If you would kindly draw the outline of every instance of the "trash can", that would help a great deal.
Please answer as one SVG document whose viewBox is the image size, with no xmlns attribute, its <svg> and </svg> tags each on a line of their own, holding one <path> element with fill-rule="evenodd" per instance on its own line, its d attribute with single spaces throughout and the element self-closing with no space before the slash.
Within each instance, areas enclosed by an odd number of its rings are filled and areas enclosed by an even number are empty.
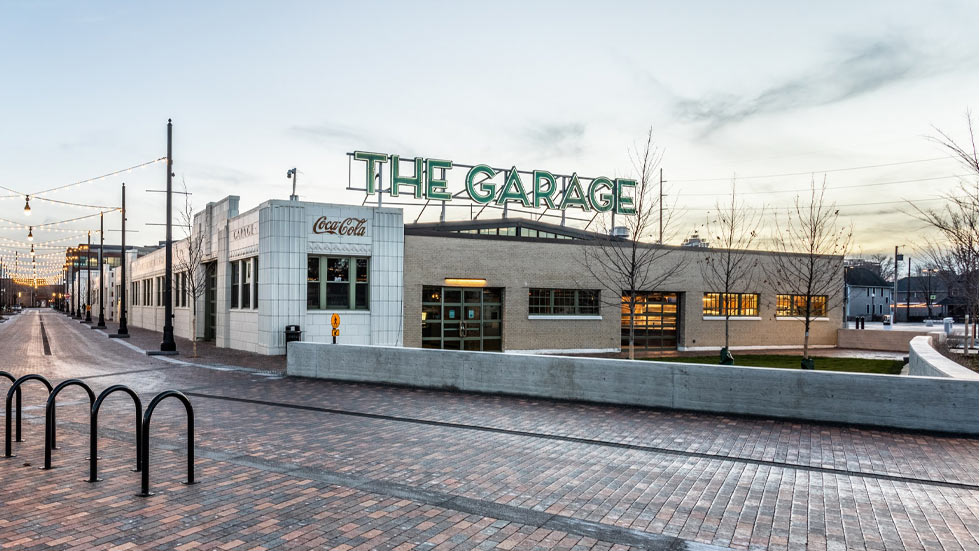
<svg viewBox="0 0 980 551">
<path fill-rule="evenodd" d="M 734 365 L 734 358 L 727 347 L 723 347 L 720 352 L 720 365 Z"/>
<path fill-rule="evenodd" d="M 945 335 L 949 336 L 952 332 L 954 321 L 952 317 L 943 318 L 943 328 Z"/>
<path fill-rule="evenodd" d="M 301 341 L 302 332 L 299 325 L 287 325 L 285 328 L 285 343 L 293 342 Z"/>
</svg>

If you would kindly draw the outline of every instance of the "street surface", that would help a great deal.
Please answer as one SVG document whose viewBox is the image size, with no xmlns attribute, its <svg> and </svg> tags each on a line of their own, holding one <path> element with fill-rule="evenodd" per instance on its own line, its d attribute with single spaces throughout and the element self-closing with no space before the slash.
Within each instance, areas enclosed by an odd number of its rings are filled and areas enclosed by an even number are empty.
<svg viewBox="0 0 980 551">
<path fill-rule="evenodd" d="M 113 384 L 127 384 L 139 392 L 145 406 L 157 391 L 174 388 L 188 393 L 196 413 L 196 485 L 186 486 L 185 415 L 178 400 L 165 400 L 155 412 L 151 427 L 151 498 L 138 497 L 139 473 L 130 471 L 135 461 L 133 403 L 122 393 L 108 399 L 100 412 L 100 483 L 88 482 L 88 399 L 80 387 L 70 387 L 59 396 L 54 470 L 42 471 L 45 388 L 35 381 L 24 385 L 24 443 L 14 443 L 15 458 L 0 459 L 0 547 L 7 549 L 572 549 L 978 549 L 978 441 L 972 438 L 796 422 L 284 378 L 281 359 L 252 358 L 232 366 L 220 350 L 204 347 L 211 360 L 149 357 L 135 349 L 153 336 L 118 342 L 57 312 L 28 310 L 0 325 L 0 368 L 18 376 L 38 372 L 54 383 L 79 377 L 97 392 Z"/>
</svg>

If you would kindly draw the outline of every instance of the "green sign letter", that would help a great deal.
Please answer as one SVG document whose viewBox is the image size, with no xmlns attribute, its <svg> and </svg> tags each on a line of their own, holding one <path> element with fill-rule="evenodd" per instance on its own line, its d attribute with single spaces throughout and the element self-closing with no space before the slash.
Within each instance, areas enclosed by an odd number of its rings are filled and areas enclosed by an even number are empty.
<svg viewBox="0 0 980 551">
<path fill-rule="evenodd" d="M 549 209 L 556 209 L 552 197 L 557 190 L 556 180 L 553 174 L 547 171 L 540 170 L 536 170 L 532 172 L 533 186 L 533 203 L 535 208 L 540 208 L 542 199 Z M 541 183 L 542 180 L 548 182 L 548 186 L 542 188 Z"/>
<path fill-rule="evenodd" d="M 509 172 L 506 181 L 496 202 L 499 205 L 506 203 L 508 201 L 520 201 L 524 207 L 529 207 L 530 203 L 516 167 L 514 165 Z"/>
<path fill-rule="evenodd" d="M 497 174 L 489 165 L 480 164 L 475 166 L 468 171 L 466 178 L 466 189 L 469 196 L 472 200 L 480 204 L 486 204 L 493 200 L 495 194 L 496 188 L 495 184 L 487 182 Z M 473 182 L 479 174 L 486 177 L 478 183 Z M 476 189 L 477 184 L 484 193 L 480 194 Z"/>
<path fill-rule="evenodd" d="M 399 172 L 400 170 L 400 157 L 396 155 L 391 155 L 390 176 L 391 183 L 390 194 L 393 197 L 399 197 L 399 185 L 407 185 L 413 187 L 413 197 L 417 199 L 422 197 L 422 187 L 423 159 L 419 157 L 414 158 L 414 176 L 401 176 Z"/>
<path fill-rule="evenodd" d="M 635 180 L 629 179 L 615 179 L 615 212 L 618 214 L 631 215 L 635 215 L 636 211 L 634 206 L 634 201 L 632 197 L 624 194 L 625 188 L 630 187 L 635 188 L 637 184 Z"/>
<path fill-rule="evenodd" d="M 573 173 L 570 183 L 565 192 L 559 208 L 563 210 L 570 206 L 579 206 L 583 211 L 588 212 L 590 208 L 586 199 L 585 195 L 578 178 L 577 173 Z"/>
<path fill-rule="evenodd" d="M 370 195 L 375 193 L 375 163 L 386 163 L 388 158 L 387 154 L 358 151 L 354 151 L 354 160 L 366 161 L 367 165 L 366 176 L 366 194 Z"/>
<path fill-rule="evenodd" d="M 603 186 L 611 191 L 615 188 L 613 182 L 604 177 L 596 177 L 590 185 L 588 193 L 590 201 L 594 209 L 598 212 L 607 212 L 611 210 L 615 201 L 615 197 L 613 193 L 600 193 L 597 198 L 596 192 Z"/>
<path fill-rule="evenodd" d="M 451 200 L 451 194 L 445 190 L 447 185 L 445 178 L 435 178 L 435 169 L 441 169 L 450 170 L 453 166 L 453 162 L 448 160 L 426 159 L 426 197 L 429 199 L 446 201 Z"/>
</svg>

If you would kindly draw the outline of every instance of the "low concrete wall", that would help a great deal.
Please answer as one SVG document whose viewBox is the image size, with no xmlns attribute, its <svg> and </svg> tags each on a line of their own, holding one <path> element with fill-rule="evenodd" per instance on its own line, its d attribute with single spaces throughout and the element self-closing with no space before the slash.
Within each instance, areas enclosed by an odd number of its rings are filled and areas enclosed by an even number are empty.
<svg viewBox="0 0 980 551">
<path fill-rule="evenodd" d="M 980 381 L 980 375 L 967 368 L 960 365 L 944 356 L 932 347 L 933 339 L 945 335 L 939 334 L 935 336 L 920 336 L 913 338 L 909 345 L 909 375 L 929 377 L 945 377 L 969 381 Z"/>
<path fill-rule="evenodd" d="M 908 352 L 910 340 L 918 336 L 928 335 L 929 331 L 879 330 L 838 329 L 838 348 L 900 352 Z"/>
<path fill-rule="evenodd" d="M 974 434 L 978 433 L 978 386 L 975 382 L 946 378 L 898 376 L 590 358 L 326 344 L 295 342 L 288 344 L 287 365 L 288 375 L 349 381 L 398 384 L 429 388 L 442 388 L 616 404 L 803 419 Z"/>
</svg>

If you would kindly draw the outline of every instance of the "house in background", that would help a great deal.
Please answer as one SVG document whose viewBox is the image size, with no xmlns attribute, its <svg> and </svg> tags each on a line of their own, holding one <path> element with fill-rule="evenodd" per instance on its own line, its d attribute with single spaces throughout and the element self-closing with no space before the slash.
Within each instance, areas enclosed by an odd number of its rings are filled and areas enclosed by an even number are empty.
<svg viewBox="0 0 980 551">
<path fill-rule="evenodd" d="M 846 316 L 849 321 L 861 317 L 873 321 L 882 319 L 883 315 L 891 314 L 893 296 L 893 284 L 887 281 L 869 269 L 861 267 L 845 267 Z"/>
</svg>

